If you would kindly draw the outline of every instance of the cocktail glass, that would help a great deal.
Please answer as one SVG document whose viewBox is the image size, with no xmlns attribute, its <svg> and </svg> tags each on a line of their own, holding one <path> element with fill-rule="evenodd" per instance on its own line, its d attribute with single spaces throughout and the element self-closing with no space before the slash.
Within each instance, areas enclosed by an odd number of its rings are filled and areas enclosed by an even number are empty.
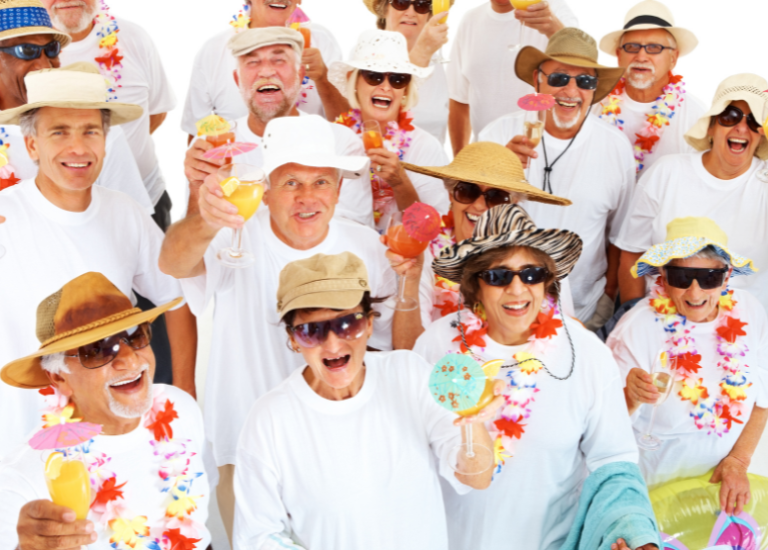
<svg viewBox="0 0 768 550">
<path fill-rule="evenodd" d="M 651 372 L 652 382 L 659 391 L 660 396 L 656 403 L 652 405 L 652 411 L 649 423 L 644 433 L 637 437 L 638 446 L 642 449 L 648 451 L 654 451 L 659 449 L 661 445 L 661 440 L 652 435 L 653 426 L 658 406 L 662 404 L 670 395 L 675 385 L 675 371 L 670 368 L 670 362 L 667 353 L 662 351 L 655 360 Z"/>
<path fill-rule="evenodd" d="M 212 144 L 214 148 L 230 143 L 234 143 L 236 140 L 236 122 L 232 121 L 228 121 L 230 128 L 228 130 L 213 134 L 206 135 L 205 140 Z M 232 160 L 231 156 L 224 159 L 224 165 L 231 164 Z"/>
<path fill-rule="evenodd" d="M 311 38 L 312 34 L 310 29 L 301 25 L 298 30 L 302 35 L 304 39 L 304 49 L 307 49 L 311 47 Z"/>
<path fill-rule="evenodd" d="M 402 214 L 398 209 L 391 213 L 386 233 L 387 241 L 387 246 L 395 253 L 406 258 L 410 259 L 418 257 L 429 245 L 429 241 L 421 241 L 410 236 L 403 225 Z M 416 299 L 405 297 L 405 288 L 407 277 L 404 275 L 399 277 L 398 286 L 398 294 L 395 309 L 397 311 L 411 311 L 418 308 L 418 303 Z"/>
<path fill-rule="evenodd" d="M 526 10 L 530 6 L 538 3 L 542 0 L 510 0 L 513 7 L 517 10 Z M 518 40 L 516 44 L 512 44 L 508 47 L 512 53 L 517 53 L 522 48 L 523 34 L 523 30 L 525 26 L 521 21 L 521 25 L 519 33 Z"/>
<path fill-rule="evenodd" d="M 91 503 L 91 492 L 90 479 L 86 465 L 81 460 L 71 457 L 66 457 L 60 452 L 52 452 L 46 461 L 45 474 L 46 483 L 52 501 L 57 505 L 69 508 L 74 511 L 78 520 L 86 519 Z"/>
<path fill-rule="evenodd" d="M 432 0 L 432 13 L 435 14 L 449 11 L 451 6 L 450 0 Z M 442 46 L 438 51 L 438 57 L 437 61 L 442 64 L 446 64 L 450 61 L 444 57 L 443 52 Z M 438 22 L 441 24 L 446 24 L 448 17 L 447 15 Z"/>
<path fill-rule="evenodd" d="M 525 137 L 531 142 L 531 146 L 534 150 L 538 146 L 541 141 L 543 135 L 547 110 L 542 110 L 540 111 L 525 111 L 524 120 Z M 530 170 L 530 166 L 532 159 L 529 158 L 525 171 L 526 175 L 526 180 L 530 182 L 529 174 Z"/>
<path fill-rule="evenodd" d="M 374 148 L 383 148 L 383 138 L 379 122 L 375 120 L 369 120 L 362 123 L 362 137 L 365 150 L 367 151 Z"/>
<path fill-rule="evenodd" d="M 267 187 L 266 177 L 261 169 L 245 164 L 230 164 L 222 167 L 217 173 L 217 177 L 225 195 L 225 199 L 237 207 L 239 215 L 243 217 L 246 221 L 252 217 L 259 207 Z M 242 226 L 233 230 L 231 246 L 218 251 L 217 257 L 222 264 L 231 268 L 244 268 L 254 263 L 255 259 L 252 253 L 242 250 Z"/>
</svg>

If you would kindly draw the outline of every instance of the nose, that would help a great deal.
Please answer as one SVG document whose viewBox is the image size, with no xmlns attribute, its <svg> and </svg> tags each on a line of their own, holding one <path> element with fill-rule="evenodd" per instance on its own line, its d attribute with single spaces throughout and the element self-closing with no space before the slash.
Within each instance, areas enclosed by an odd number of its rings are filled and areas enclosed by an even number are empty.
<svg viewBox="0 0 768 550">
<path fill-rule="evenodd" d="M 489 208 L 488 204 L 487 204 L 485 195 L 481 194 L 476 200 L 473 204 L 473 205 L 477 211 L 478 209 L 480 212 L 484 212 L 488 210 Z"/>
<path fill-rule="evenodd" d="M 519 275 L 515 275 L 509 285 L 505 289 L 505 293 L 515 296 L 520 295 L 524 293 L 526 289 L 526 285 L 524 285 L 520 276 Z"/>
<path fill-rule="evenodd" d="M 36 70 L 48 69 L 58 67 L 58 65 L 54 65 L 51 59 L 43 52 L 41 52 L 41 56 L 36 59 L 29 62 L 29 68 L 28 73 Z M 57 60 L 59 58 L 53 58 Z"/>
<path fill-rule="evenodd" d="M 120 343 L 120 348 L 116 357 L 110 364 L 114 370 L 126 370 L 124 371 L 136 370 L 141 367 L 143 362 L 134 349 L 129 346 L 126 342 L 121 340 Z"/>
<path fill-rule="evenodd" d="M 329 329 L 325 342 L 323 344 L 323 350 L 332 354 L 336 354 L 341 350 L 342 346 L 345 341 L 341 338 L 336 335 L 333 331 Z"/>
<path fill-rule="evenodd" d="M 634 61 L 639 62 L 646 62 L 650 60 L 650 56 L 646 52 L 645 48 L 641 48 L 639 52 L 635 55 Z"/>
</svg>

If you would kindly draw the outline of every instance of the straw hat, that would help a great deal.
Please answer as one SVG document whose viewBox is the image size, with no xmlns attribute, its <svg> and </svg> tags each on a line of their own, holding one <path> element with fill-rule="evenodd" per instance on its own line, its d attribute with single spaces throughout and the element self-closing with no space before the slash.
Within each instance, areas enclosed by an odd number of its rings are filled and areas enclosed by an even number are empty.
<svg viewBox="0 0 768 550">
<path fill-rule="evenodd" d="M 680 56 L 686 55 L 695 49 L 698 44 L 698 40 L 692 32 L 684 28 L 675 26 L 673 15 L 667 6 L 656 0 L 644 0 L 630 9 L 625 18 L 623 29 L 612 32 L 603 37 L 600 42 L 600 49 L 610 55 L 615 56 L 622 36 L 627 32 L 638 30 L 655 29 L 663 29 L 669 32 L 675 38 Z"/>
<path fill-rule="evenodd" d="M 0 372 L 0 379 L 9 385 L 21 388 L 35 389 L 47 386 L 51 383 L 41 365 L 41 357 L 62 352 L 95 342 L 145 322 L 150 322 L 166 311 L 181 303 L 182 297 L 146 312 L 132 306 L 130 299 L 118 289 L 102 273 L 88 272 L 66 283 L 60 290 L 43 300 L 38 307 L 36 333 L 41 345 L 38 352 L 5 365 Z"/>
<path fill-rule="evenodd" d="M 556 264 L 556 280 L 562 280 L 570 273 L 580 256 L 583 244 L 581 239 L 577 234 L 567 230 L 549 229 L 538 229 L 523 208 L 518 205 L 502 205 L 491 208 L 482 214 L 475 227 L 472 237 L 443 249 L 438 257 L 433 260 L 432 267 L 436 275 L 460 284 L 465 265 L 471 259 L 493 249 L 504 247 L 525 246 L 537 249 L 549 255 Z"/>
<path fill-rule="evenodd" d="M 518 156 L 502 145 L 491 142 L 475 142 L 462 149 L 449 165 L 440 167 L 422 167 L 407 163 L 403 163 L 404 168 L 410 171 L 442 179 L 450 179 L 483 185 L 500 189 L 507 191 L 526 194 L 529 200 L 543 203 L 566 206 L 572 204 L 571 200 L 550 194 L 529 184 L 526 180 L 524 170 Z"/>
<path fill-rule="evenodd" d="M 50 35 L 56 40 L 60 42 L 62 47 L 66 46 L 71 42 L 71 38 L 68 34 L 55 30 L 52 25 L 49 15 L 42 3 L 38 0 L 1 0 L 0 5 L 0 42 L 11 38 L 35 35 Z"/>
<path fill-rule="evenodd" d="M 111 125 L 118 125 L 139 119 L 143 112 L 142 107 L 132 104 L 112 102 L 107 102 L 107 83 L 95 65 L 87 62 L 79 62 L 60 69 L 46 69 L 30 72 L 24 77 L 27 91 L 28 103 L 17 108 L 0 111 L 0 124 L 11 124 L 18 125 L 21 115 L 29 111 L 44 107 L 83 109 L 106 109 L 112 112 Z"/>
<path fill-rule="evenodd" d="M 364 5 L 368 8 L 369 11 L 378 17 L 382 18 L 386 16 L 384 13 L 383 8 L 388 2 L 388 0 L 363 0 Z M 454 4 L 455 0 L 451 0 L 450 2 L 451 8 Z"/>
<path fill-rule="evenodd" d="M 711 108 L 698 120 L 684 136 L 686 142 L 698 151 L 705 151 L 710 149 L 712 144 L 707 134 L 711 118 L 723 112 L 730 103 L 740 100 L 746 101 L 758 123 L 762 123 L 768 115 L 768 95 L 765 91 L 768 87 L 768 82 L 760 76 L 748 73 L 743 73 L 726 78 L 719 86 L 715 94 Z M 763 160 L 768 160 L 768 141 L 763 134 L 754 155 Z"/>
<path fill-rule="evenodd" d="M 665 242 L 653 246 L 635 263 L 631 270 L 633 277 L 638 278 L 650 274 L 658 274 L 658 268 L 663 266 L 675 259 L 683 259 L 694 255 L 708 246 L 712 246 L 718 254 L 733 267 L 733 276 L 753 274 L 757 269 L 750 259 L 740 256 L 727 249 L 728 238 L 724 231 L 711 219 L 704 217 L 686 217 L 673 220 L 667 226 L 667 234 Z"/>
<path fill-rule="evenodd" d="M 597 63 L 598 53 L 595 40 L 585 32 L 576 28 L 567 27 L 555 33 L 549 40 L 546 50 L 542 52 L 533 46 L 526 46 L 518 54 L 515 65 L 515 70 L 517 77 L 537 89 L 536 84 L 533 80 L 533 73 L 544 61 L 553 60 L 578 67 L 595 69 L 599 82 L 594 94 L 592 104 L 598 103 L 612 91 L 624 73 L 624 68 L 614 68 L 603 66 Z"/>
</svg>

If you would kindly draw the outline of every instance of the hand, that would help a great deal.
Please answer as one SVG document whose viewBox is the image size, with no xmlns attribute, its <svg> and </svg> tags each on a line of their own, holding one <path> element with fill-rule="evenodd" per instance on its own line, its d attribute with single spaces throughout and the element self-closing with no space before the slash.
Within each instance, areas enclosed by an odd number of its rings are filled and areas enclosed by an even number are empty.
<svg viewBox="0 0 768 550">
<path fill-rule="evenodd" d="M 393 153 L 384 148 L 370 149 L 366 152 L 370 159 L 370 165 L 373 173 L 389 184 L 394 189 L 403 183 L 405 176 L 405 172 L 396 153 Z"/>
<path fill-rule="evenodd" d="M 548 2 L 544 1 L 529 6 L 524 10 L 515 10 L 515 16 L 523 25 L 531 28 L 543 34 L 549 38 L 556 32 L 565 27 L 552 12 Z"/>
<path fill-rule="evenodd" d="M 728 455 L 719 463 L 709 481 L 711 483 L 716 483 L 721 482 L 720 495 L 719 493 L 721 510 L 730 515 L 737 515 L 741 513 L 745 505 L 749 503 L 751 497 L 749 480 L 747 476 L 748 463 L 746 464 L 740 459 L 734 456 Z"/>
<path fill-rule="evenodd" d="M 6 220 L 7 219 L 3 216 L 0 216 L 0 224 L 4 223 Z"/>
<path fill-rule="evenodd" d="M 58 550 L 81 550 L 82 546 L 89 545 L 97 540 L 97 535 L 94 531 L 93 523 L 86 520 L 76 520 L 76 515 L 71 509 L 57 505 L 48 500 L 37 500 L 26 503 L 20 511 L 17 526 L 19 541 L 18 548 L 25 550 L 48 550 L 54 548 Z"/>
<path fill-rule="evenodd" d="M 415 258 L 406 258 L 393 252 L 388 248 L 385 255 L 391 267 L 398 276 L 404 276 L 413 280 L 420 280 L 424 259 L 424 253 Z M 388 247 L 387 235 L 380 235 L 380 242 Z"/>
<path fill-rule="evenodd" d="M 505 146 L 517 155 L 523 166 L 523 168 L 528 168 L 529 158 L 538 158 L 538 155 L 533 144 L 526 136 L 519 135 L 512 138 Z"/>
<path fill-rule="evenodd" d="M 646 403 L 649 404 L 655 404 L 658 400 L 660 396 L 658 389 L 653 383 L 651 375 L 642 369 L 638 368 L 632 368 L 627 377 L 626 384 L 627 394 L 634 404 Z"/>
<path fill-rule="evenodd" d="M 316 48 L 308 48 L 303 51 L 302 58 L 302 64 L 305 70 L 305 75 L 307 76 L 313 81 L 317 82 L 326 80 L 327 76 L 327 68 L 322 57 L 320 50 Z"/>
<path fill-rule="evenodd" d="M 468 424 L 483 423 L 491 419 L 500 408 L 506 404 L 505 398 L 502 394 L 506 386 L 505 380 L 494 380 L 493 393 L 496 397 L 487 405 L 480 410 L 476 414 L 464 417 L 460 417 L 454 421 L 454 425 L 459 426 Z"/>
<path fill-rule="evenodd" d="M 208 175 L 216 173 L 220 167 L 224 164 L 224 160 L 205 159 L 204 153 L 214 148 L 214 146 L 203 138 L 198 138 L 187 151 L 184 162 L 185 174 L 190 184 L 195 187 L 199 187 Z"/>
<path fill-rule="evenodd" d="M 440 23 L 441 19 L 449 14 L 447 12 L 442 12 L 431 17 L 423 28 L 418 37 L 415 45 L 410 54 L 411 59 L 414 64 L 425 67 L 429 65 L 429 62 L 435 53 L 448 42 L 448 27 L 447 23 Z"/>
<path fill-rule="evenodd" d="M 619 538 L 616 542 L 611 545 L 611 550 L 631 550 L 624 539 Z M 650 550 L 657 549 L 656 545 L 652 543 L 648 543 L 634 550 Z"/>
<path fill-rule="evenodd" d="M 208 223 L 211 228 L 216 231 L 224 227 L 235 228 L 241 227 L 245 222 L 244 218 L 238 214 L 238 208 L 224 198 L 224 194 L 216 176 L 208 176 L 200 187 L 200 193 L 198 199 L 199 212 L 204 221 Z"/>
</svg>

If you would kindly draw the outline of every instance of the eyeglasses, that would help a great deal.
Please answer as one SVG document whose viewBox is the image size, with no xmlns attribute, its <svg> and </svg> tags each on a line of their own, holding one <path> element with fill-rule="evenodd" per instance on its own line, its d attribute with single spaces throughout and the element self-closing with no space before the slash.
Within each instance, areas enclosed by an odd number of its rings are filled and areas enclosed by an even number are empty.
<svg viewBox="0 0 768 550">
<path fill-rule="evenodd" d="M 360 74 L 362 75 L 365 82 L 372 86 L 377 86 L 382 84 L 386 78 L 388 79 L 390 86 L 395 89 L 401 89 L 406 87 L 410 83 L 412 75 L 401 73 L 383 73 L 365 70 L 360 70 Z"/>
<path fill-rule="evenodd" d="M 688 289 L 692 284 L 695 279 L 698 283 L 701 290 L 709 290 L 721 287 L 729 270 L 728 268 L 715 269 L 699 268 L 692 268 L 676 266 L 665 266 L 666 275 L 666 279 L 670 286 L 682 289 Z"/>
<path fill-rule="evenodd" d="M 303 347 L 309 348 L 319 346 L 327 340 L 329 331 L 333 331 L 336 336 L 345 340 L 353 340 L 362 336 L 365 331 L 367 320 L 366 315 L 360 311 L 337 318 L 325 321 L 306 323 L 294 326 L 290 329 L 298 343 Z"/>
<path fill-rule="evenodd" d="M 478 274 L 478 277 L 490 286 L 498 287 L 507 286 L 512 283 L 515 276 L 519 276 L 522 283 L 526 285 L 536 285 L 544 282 L 550 273 L 546 267 L 534 266 L 532 267 L 527 267 L 519 271 L 516 271 L 505 268 L 496 268 L 483 271 Z"/>
<path fill-rule="evenodd" d="M 550 86 L 555 87 L 564 87 L 568 85 L 571 79 L 575 79 L 578 88 L 586 90 L 596 90 L 598 83 L 598 77 L 584 74 L 573 76 L 563 73 L 556 73 L 548 74 L 539 69 L 541 73 L 547 76 L 547 81 Z"/>
<path fill-rule="evenodd" d="M 79 357 L 81 365 L 87 369 L 94 369 L 102 367 L 113 361 L 118 355 L 120 350 L 121 342 L 124 342 L 133 349 L 137 350 L 145 348 L 150 345 L 152 334 L 150 323 L 146 322 L 116 334 L 78 348 L 78 353 L 73 355 L 67 354 L 66 357 Z"/>
<path fill-rule="evenodd" d="M 0 47 L 0 51 L 7 53 L 21 60 L 30 61 L 40 58 L 43 51 L 48 58 L 54 58 L 58 56 L 61 50 L 61 43 L 54 40 L 45 45 L 40 45 L 24 43 L 6 47 Z"/>
<path fill-rule="evenodd" d="M 458 182 L 453 191 L 453 196 L 456 201 L 462 204 L 473 204 L 480 196 L 484 196 L 486 203 L 489 208 L 500 205 L 509 204 L 511 200 L 509 192 L 494 188 L 489 189 L 483 192 L 477 184 L 466 182 Z"/>
<path fill-rule="evenodd" d="M 758 133 L 760 126 L 752 113 L 745 115 L 743 111 L 734 105 L 729 105 L 724 111 L 717 116 L 717 120 L 720 125 L 724 127 L 733 127 L 740 123 L 743 118 L 746 117 L 747 125 L 752 132 Z"/>
<path fill-rule="evenodd" d="M 388 0 L 389 4 L 395 9 L 399 11 L 406 11 L 412 4 L 415 12 L 419 14 L 426 14 L 431 12 L 432 8 L 432 0 Z"/>
<path fill-rule="evenodd" d="M 676 48 L 669 47 L 658 44 L 645 44 L 645 45 L 637 43 L 626 43 L 620 47 L 627 53 L 631 54 L 635 54 L 639 53 L 643 48 L 647 54 L 652 55 L 657 55 L 662 53 L 664 49 L 675 50 Z"/>
</svg>

